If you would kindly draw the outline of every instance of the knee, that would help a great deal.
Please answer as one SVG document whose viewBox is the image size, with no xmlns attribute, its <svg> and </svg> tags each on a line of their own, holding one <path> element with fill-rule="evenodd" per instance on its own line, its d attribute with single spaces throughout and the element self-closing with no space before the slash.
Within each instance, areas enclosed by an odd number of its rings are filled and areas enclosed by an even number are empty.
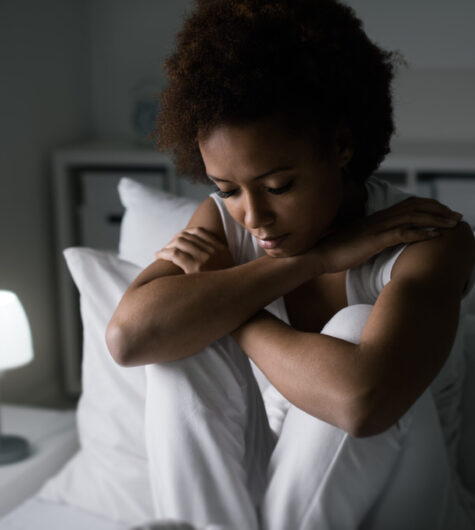
<svg viewBox="0 0 475 530">
<path fill-rule="evenodd" d="M 374 305 L 366 304 L 355 304 L 342 309 L 333 316 L 325 325 L 321 332 L 321 333 L 354 343 L 359 343 L 362 332 Z"/>
<path fill-rule="evenodd" d="M 255 382 L 253 378 L 249 360 L 242 352 L 238 351 L 224 337 L 191 356 L 166 363 L 146 365 L 145 369 L 147 384 L 147 402 L 151 403 L 156 408 L 162 407 L 168 409 L 192 409 L 197 406 L 214 409 L 218 406 L 232 408 L 236 403 L 241 404 L 246 394 L 247 385 Z"/>
</svg>

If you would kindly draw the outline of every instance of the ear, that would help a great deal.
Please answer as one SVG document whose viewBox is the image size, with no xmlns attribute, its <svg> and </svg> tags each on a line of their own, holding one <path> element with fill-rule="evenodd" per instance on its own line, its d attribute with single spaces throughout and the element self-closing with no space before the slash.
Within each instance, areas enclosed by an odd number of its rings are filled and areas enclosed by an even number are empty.
<svg viewBox="0 0 475 530">
<path fill-rule="evenodd" d="M 344 167 L 348 164 L 354 155 L 355 150 L 354 147 L 353 136 L 349 128 L 345 126 L 341 126 L 336 128 L 335 135 L 335 146 L 336 154 L 338 161 L 340 167 Z"/>
</svg>

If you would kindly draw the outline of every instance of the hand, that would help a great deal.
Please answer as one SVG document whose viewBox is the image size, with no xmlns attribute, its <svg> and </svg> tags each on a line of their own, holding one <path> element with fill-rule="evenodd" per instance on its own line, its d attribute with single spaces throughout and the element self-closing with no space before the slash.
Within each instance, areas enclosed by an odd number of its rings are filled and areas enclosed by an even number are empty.
<svg viewBox="0 0 475 530">
<path fill-rule="evenodd" d="M 386 248 L 403 243 L 409 243 L 431 239 L 439 235 L 441 231 L 454 227 L 460 220 L 462 216 L 436 200 L 417 197 L 410 197 L 395 205 L 337 228 L 319 240 L 310 253 L 315 252 L 323 272 L 330 273 L 342 271 L 361 264 Z M 430 226 L 437 230 L 427 230 Z"/>
<path fill-rule="evenodd" d="M 159 251 L 154 253 L 155 258 L 166 260 L 172 262 L 183 270 L 186 274 L 212 270 L 222 269 L 234 266 L 234 263 L 228 247 L 213 233 L 202 227 L 186 228 L 175 235 L 171 241 Z"/>
</svg>

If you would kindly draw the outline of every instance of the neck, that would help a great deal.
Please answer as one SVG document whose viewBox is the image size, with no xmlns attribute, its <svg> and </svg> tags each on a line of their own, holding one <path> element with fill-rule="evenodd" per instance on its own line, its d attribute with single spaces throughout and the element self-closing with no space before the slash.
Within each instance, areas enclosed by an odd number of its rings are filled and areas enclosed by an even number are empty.
<svg viewBox="0 0 475 530">
<path fill-rule="evenodd" d="M 368 197 L 367 190 L 364 184 L 357 184 L 352 178 L 343 178 L 343 190 L 342 205 L 333 225 L 336 229 L 338 227 L 365 216 L 365 212 L 366 202 Z"/>
</svg>

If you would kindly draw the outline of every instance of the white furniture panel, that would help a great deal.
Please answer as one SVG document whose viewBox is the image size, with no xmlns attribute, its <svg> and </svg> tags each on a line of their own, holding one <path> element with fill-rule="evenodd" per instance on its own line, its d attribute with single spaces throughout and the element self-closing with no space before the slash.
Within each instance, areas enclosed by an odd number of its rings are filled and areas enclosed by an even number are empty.
<svg viewBox="0 0 475 530">
<path fill-rule="evenodd" d="M 475 230 L 475 223 L 472 221 L 475 215 L 475 202 L 470 200 L 475 180 L 475 146 L 471 143 L 457 143 L 403 142 L 396 140 L 392 144 L 392 152 L 388 155 L 381 165 L 378 175 L 410 193 L 422 196 L 435 198 L 444 203 L 451 201 L 455 209 L 459 208 L 467 220 Z"/>
<path fill-rule="evenodd" d="M 475 228 L 475 178 L 466 177 L 462 178 L 455 176 L 437 176 L 434 180 L 434 194 L 437 199 L 452 208 L 464 214 L 465 221 Z"/>
<path fill-rule="evenodd" d="M 78 207 L 78 239 L 81 245 L 101 249 L 114 250 L 118 248 L 120 232 L 120 224 L 124 209 L 121 204 L 117 190 L 118 184 L 123 175 L 161 189 L 169 190 L 170 186 L 169 177 L 167 173 L 167 168 L 157 168 L 157 171 L 150 171 L 105 169 L 99 170 L 84 170 L 80 171 L 77 178 L 81 193 L 81 201 Z"/>
</svg>

